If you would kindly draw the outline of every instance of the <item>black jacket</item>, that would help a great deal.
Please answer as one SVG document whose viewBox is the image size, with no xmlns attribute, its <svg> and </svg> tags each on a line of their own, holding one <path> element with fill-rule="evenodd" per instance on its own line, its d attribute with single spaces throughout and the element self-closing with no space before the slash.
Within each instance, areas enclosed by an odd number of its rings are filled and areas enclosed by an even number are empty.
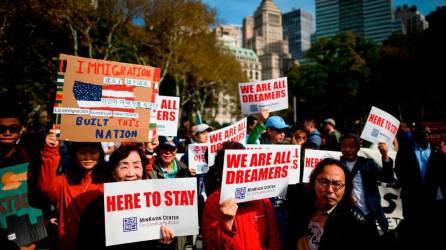
<svg viewBox="0 0 446 250">
<path fill-rule="evenodd" d="M 356 162 L 350 174 L 351 178 L 355 178 L 354 177 L 358 171 L 361 176 L 363 186 L 363 190 L 365 194 L 366 204 L 371 213 L 370 215 L 377 220 L 382 230 L 387 231 L 388 227 L 388 222 L 384 214 L 381 204 L 381 198 L 378 187 L 377 181 L 389 183 L 393 183 L 394 181 L 393 160 L 387 161 L 382 162 L 383 166 L 382 168 L 377 165 L 374 160 L 362 157 L 358 157 Z M 341 156 L 341 161 L 345 164 L 345 159 Z"/>
</svg>

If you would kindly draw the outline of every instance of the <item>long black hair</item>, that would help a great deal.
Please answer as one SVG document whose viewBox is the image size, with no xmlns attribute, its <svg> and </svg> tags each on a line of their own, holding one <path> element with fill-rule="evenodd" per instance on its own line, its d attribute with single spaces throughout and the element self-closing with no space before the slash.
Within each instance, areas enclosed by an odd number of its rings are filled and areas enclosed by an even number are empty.
<svg viewBox="0 0 446 250">
<path fill-rule="evenodd" d="M 141 159 L 141 161 L 143 169 L 143 174 L 142 178 L 146 180 L 146 173 L 145 168 L 147 164 L 147 159 L 144 152 L 139 145 L 135 144 L 129 144 L 127 145 L 122 145 L 115 150 L 110 156 L 108 164 L 107 179 L 107 181 L 114 181 L 114 179 L 112 173 L 119 164 L 120 161 L 126 158 L 130 155 L 131 152 L 137 152 Z"/>
<path fill-rule="evenodd" d="M 321 173 L 326 166 L 331 165 L 335 165 L 341 169 L 344 173 L 345 179 L 345 186 L 344 195 L 341 200 L 339 204 L 345 205 L 349 204 L 352 188 L 352 183 L 349 177 L 349 173 L 347 169 L 342 163 L 342 162 L 336 159 L 330 158 L 325 158 L 317 164 L 315 168 L 312 172 L 310 176 L 310 190 L 311 196 L 315 198 L 316 200 L 315 188 L 316 180 L 317 176 Z"/>
<path fill-rule="evenodd" d="M 85 174 L 81 166 L 78 165 L 76 159 L 76 155 L 79 150 L 83 148 L 94 148 L 98 149 L 99 153 L 100 153 L 99 160 L 96 166 L 93 167 L 92 172 L 92 183 L 103 183 L 105 174 L 105 167 L 104 152 L 101 143 L 85 142 L 74 142 L 69 146 L 70 154 L 70 167 L 67 173 L 67 179 L 69 184 L 72 185 L 80 184 L 81 181 Z"/>
</svg>

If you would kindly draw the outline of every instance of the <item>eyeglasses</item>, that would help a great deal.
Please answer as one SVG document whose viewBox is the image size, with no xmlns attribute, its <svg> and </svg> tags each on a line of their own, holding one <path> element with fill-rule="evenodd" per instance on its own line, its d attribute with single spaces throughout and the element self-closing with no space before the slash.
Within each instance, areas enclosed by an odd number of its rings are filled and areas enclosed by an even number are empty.
<svg viewBox="0 0 446 250">
<path fill-rule="evenodd" d="M 297 136 L 294 138 L 298 139 L 301 139 L 306 140 L 307 137 L 303 136 Z"/>
<path fill-rule="evenodd" d="M 345 187 L 345 184 L 342 184 L 338 182 L 332 181 L 330 181 L 324 178 L 318 178 L 316 179 L 320 186 L 327 189 L 331 185 L 333 187 L 333 191 L 335 191 L 336 192 Z"/>
<path fill-rule="evenodd" d="M 7 132 L 5 131 L 8 131 L 13 134 L 17 134 L 21 131 L 22 127 L 18 125 L 4 126 L 6 125 L 0 125 L 0 134 L 3 134 Z"/>
</svg>

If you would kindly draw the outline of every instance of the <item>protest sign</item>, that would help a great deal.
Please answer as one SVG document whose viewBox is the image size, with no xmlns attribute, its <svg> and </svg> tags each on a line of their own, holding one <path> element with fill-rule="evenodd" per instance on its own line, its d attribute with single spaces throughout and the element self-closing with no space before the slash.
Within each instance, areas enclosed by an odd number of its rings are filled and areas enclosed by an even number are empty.
<svg viewBox="0 0 446 250">
<path fill-rule="evenodd" d="M 244 83 L 240 83 L 239 85 L 240 103 L 241 101 L 242 114 L 248 114 L 259 113 L 261 109 L 266 108 L 271 112 L 286 109 L 288 108 L 288 98 L 287 77 L 266 80 Z"/>
<path fill-rule="evenodd" d="M 28 177 L 28 163 L 23 164 L 21 164 L 0 169 L 0 223 L 2 231 L 4 231 L 9 241 L 12 241 L 19 246 L 26 246 L 45 238 L 47 234 L 41 209 L 34 208 L 29 205 L 28 194 L 28 185 L 27 181 Z"/>
<path fill-rule="evenodd" d="M 239 202 L 243 202 L 273 197 L 281 195 L 285 196 L 288 185 L 289 169 L 292 165 L 291 158 L 292 153 L 288 150 L 274 149 L 256 149 L 254 150 L 225 150 L 220 203 L 227 199 L 232 198 Z"/>
<path fill-rule="evenodd" d="M 60 130 L 59 138 L 63 140 L 99 142 L 118 141 L 126 141 L 143 142 L 148 141 L 149 136 L 150 110 L 153 105 L 152 98 L 152 91 L 160 78 L 160 68 L 86 58 L 61 54 L 57 83 L 57 91 L 54 112 L 56 116 L 56 129 Z"/>
<path fill-rule="evenodd" d="M 157 95 L 156 98 L 156 105 L 152 112 L 155 113 L 155 116 L 157 128 L 157 134 L 160 136 L 177 136 L 178 124 L 179 110 L 180 98 L 178 97 L 163 96 Z"/>
<path fill-rule="evenodd" d="M 392 145 L 395 137 L 398 131 L 399 126 L 400 122 L 394 117 L 388 113 L 378 108 L 372 106 L 371 110 L 367 119 L 367 121 L 361 134 L 360 138 L 376 144 L 383 141 L 387 143 L 387 145 Z"/>
<path fill-rule="evenodd" d="M 379 188 L 379 192 L 381 196 L 381 205 L 383 209 L 385 215 L 389 223 L 389 230 L 395 229 L 399 224 L 403 218 L 402 211 L 402 203 L 401 199 L 400 194 L 401 189 L 397 185 L 393 184 L 379 183 L 378 188 Z"/>
<path fill-rule="evenodd" d="M 291 164 L 289 170 L 289 185 L 296 184 L 300 182 L 300 176 L 301 168 L 300 163 L 301 145 L 288 145 L 266 144 L 247 144 L 246 147 L 247 150 L 266 149 L 280 149 L 289 151 L 291 154 Z"/>
<path fill-rule="evenodd" d="M 374 160 L 378 166 L 383 167 L 382 164 L 382 156 L 378 149 L 368 148 L 360 148 L 359 153 L 358 151 L 358 156 L 360 156 Z M 393 150 L 388 150 L 388 156 L 394 160 L 395 160 L 397 152 Z"/>
<path fill-rule="evenodd" d="M 340 160 L 342 153 L 338 151 L 316 150 L 310 149 L 306 149 L 305 151 L 305 155 L 303 171 L 303 177 L 302 182 L 307 183 L 309 182 L 309 178 L 311 173 L 316 166 L 319 162 L 326 158 L 331 158 L 335 159 Z"/>
<path fill-rule="evenodd" d="M 193 235 L 198 234 L 198 216 L 196 182 L 196 178 L 178 178 L 174 179 L 156 179 L 137 181 L 106 183 L 104 185 L 104 199 L 105 221 L 106 246 L 135 242 L 158 239 L 161 238 L 160 226 L 164 225 L 174 232 L 176 236 Z"/>
<path fill-rule="evenodd" d="M 210 132 L 209 133 L 208 156 L 208 166 L 212 166 L 214 163 L 216 153 L 222 146 L 223 142 L 230 141 L 241 142 L 239 143 L 245 144 L 246 136 L 247 123 L 247 119 L 245 118 L 237 122 L 224 128 Z"/>
<path fill-rule="evenodd" d="M 196 144 L 189 144 L 188 147 L 188 161 L 189 167 L 190 169 L 194 169 L 196 170 L 196 174 L 202 174 L 207 173 L 208 169 L 207 158 L 206 160 L 206 155 L 205 155 L 208 148 L 208 144 L 204 143 L 198 143 Z"/>
</svg>

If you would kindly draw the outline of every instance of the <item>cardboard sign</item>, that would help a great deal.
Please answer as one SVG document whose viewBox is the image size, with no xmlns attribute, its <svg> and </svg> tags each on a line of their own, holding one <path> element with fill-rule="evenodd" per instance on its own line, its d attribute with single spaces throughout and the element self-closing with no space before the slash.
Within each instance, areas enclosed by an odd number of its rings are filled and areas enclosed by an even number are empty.
<svg viewBox="0 0 446 250">
<path fill-rule="evenodd" d="M 289 185 L 296 184 L 300 182 L 300 176 L 301 168 L 300 163 L 301 145 L 284 145 L 262 144 L 249 144 L 245 146 L 247 150 L 266 149 L 278 149 L 287 150 L 292 153 L 291 154 L 291 163 L 292 163 L 289 169 Z"/>
<path fill-rule="evenodd" d="M 239 85 L 240 103 L 241 101 L 242 114 L 248 114 L 259 113 L 261 109 L 266 108 L 271 112 L 286 109 L 288 109 L 288 98 L 287 77 L 266 80 L 244 83 L 240 83 Z"/>
<path fill-rule="evenodd" d="M 247 128 L 247 119 L 245 118 L 231 125 L 221 129 L 213 131 L 209 133 L 208 156 L 208 165 L 211 166 L 214 164 L 215 156 L 218 150 L 221 149 L 222 144 L 227 141 L 232 141 L 239 142 L 245 144 L 246 140 Z"/>
<path fill-rule="evenodd" d="M 360 138 L 376 144 L 383 141 L 387 143 L 387 145 L 392 145 L 395 137 L 398 131 L 399 126 L 400 122 L 394 117 L 388 113 L 378 108 L 372 106 L 371 110 L 366 123 L 362 132 Z"/>
<path fill-rule="evenodd" d="M 153 67 L 78 57 L 61 54 L 57 84 L 57 91 L 54 111 L 56 115 L 56 129 L 60 129 L 60 139 L 63 140 L 96 142 L 123 141 L 143 142 L 148 141 L 149 135 L 150 111 L 153 105 L 152 98 L 152 90 L 159 81 L 160 77 L 160 69 Z"/>
<path fill-rule="evenodd" d="M 156 108 L 151 111 L 157 115 L 155 116 L 157 127 L 157 134 L 160 136 L 177 136 L 179 111 L 180 99 L 179 97 L 162 96 L 158 95 L 156 97 Z"/>
<path fill-rule="evenodd" d="M 310 149 L 306 149 L 305 151 L 305 155 L 303 171 L 304 171 L 303 176 L 302 182 L 304 183 L 308 183 L 309 181 L 310 175 L 313 170 L 319 162 L 326 158 L 331 158 L 335 159 L 340 160 L 342 153 L 338 151 L 316 150 Z"/>
<path fill-rule="evenodd" d="M 30 207 L 28 199 L 28 185 L 27 181 L 28 177 L 28 163 L 17 165 L 0 169 L 0 224 L 2 231 L 4 231 L 9 241 L 12 241 L 19 246 L 25 246 L 43 239 L 47 236 L 46 228 L 44 223 L 44 219 L 41 210 L 36 208 Z"/>
<path fill-rule="evenodd" d="M 104 199 L 105 221 L 106 246 L 157 239 L 161 238 L 160 226 L 164 225 L 174 232 L 176 236 L 193 235 L 198 234 L 198 212 L 197 201 L 196 178 L 177 178 L 175 179 L 154 179 L 148 180 L 108 183 L 104 183 Z"/>
<path fill-rule="evenodd" d="M 194 169 L 196 170 L 196 174 L 202 174 L 207 173 L 208 169 L 209 169 L 206 158 L 206 152 L 208 148 L 208 144 L 204 143 L 197 143 L 195 144 L 189 144 L 188 147 L 188 163 L 189 169 Z"/>
<path fill-rule="evenodd" d="M 243 202 L 279 196 L 280 195 L 285 196 L 288 187 L 289 169 L 292 164 L 292 154 L 289 150 L 273 149 L 258 149 L 254 150 L 227 150 L 225 151 L 220 202 L 221 203 L 227 199 L 232 198 L 239 202 Z"/>
</svg>

